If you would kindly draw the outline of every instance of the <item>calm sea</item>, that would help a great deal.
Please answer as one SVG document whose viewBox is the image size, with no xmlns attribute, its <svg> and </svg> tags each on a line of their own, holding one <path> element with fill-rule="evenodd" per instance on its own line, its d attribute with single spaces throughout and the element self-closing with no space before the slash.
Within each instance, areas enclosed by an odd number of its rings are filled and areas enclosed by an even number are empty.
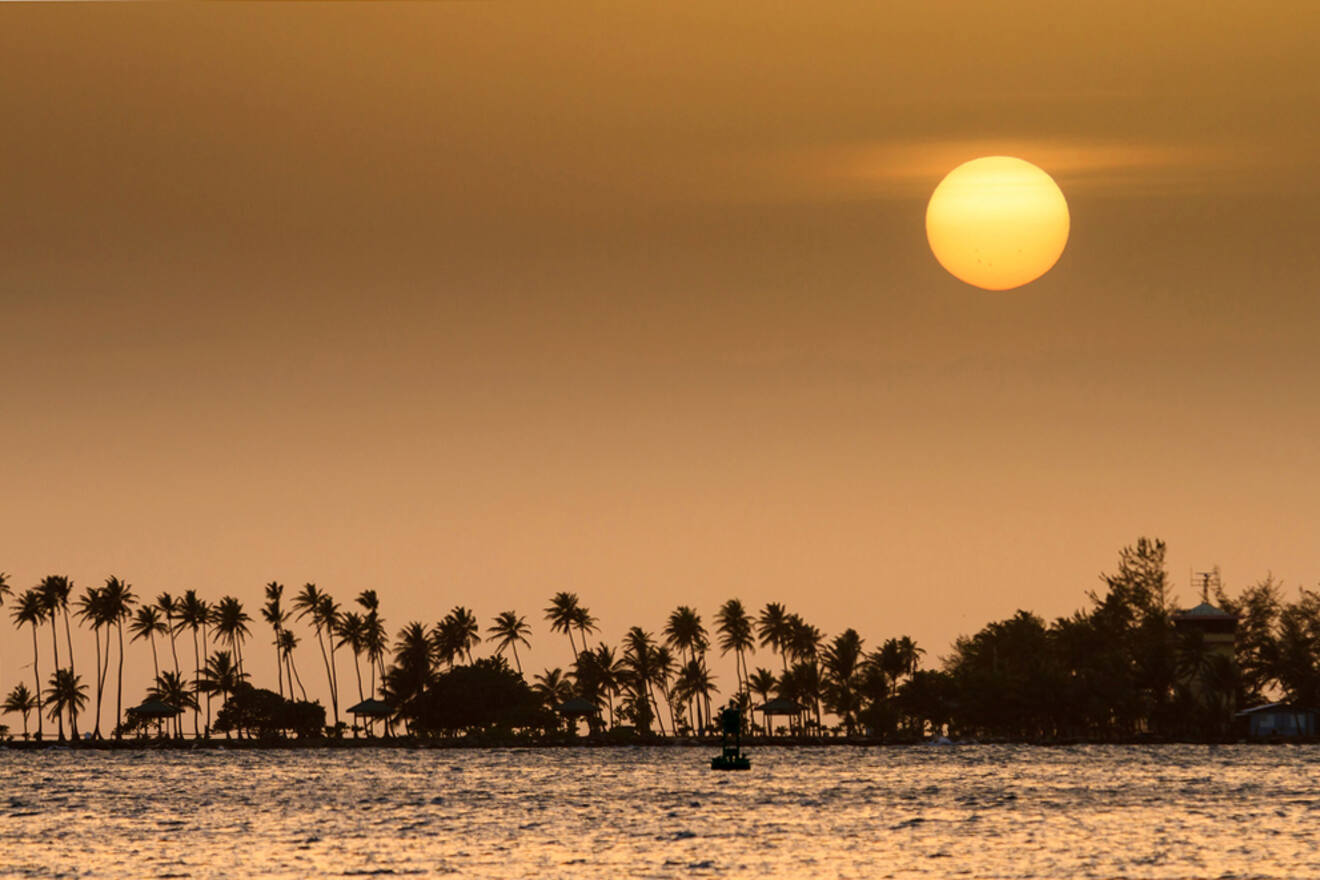
<svg viewBox="0 0 1320 880">
<path fill-rule="evenodd" d="M 931 746 L 906 748 L 754 748 L 751 772 L 718 774 L 707 769 L 711 748 L 138 752 L 0 751 L 0 876 L 279 877 L 455 874 L 483 878 L 749 877 L 854 878 L 896 877 L 1109 878 L 1320 877 L 1320 747 L 1100 747 Z"/>
</svg>

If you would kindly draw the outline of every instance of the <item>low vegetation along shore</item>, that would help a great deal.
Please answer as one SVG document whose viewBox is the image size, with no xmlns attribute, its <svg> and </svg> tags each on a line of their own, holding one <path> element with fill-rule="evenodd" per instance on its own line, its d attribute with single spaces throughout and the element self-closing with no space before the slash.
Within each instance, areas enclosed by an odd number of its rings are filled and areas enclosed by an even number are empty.
<svg viewBox="0 0 1320 880">
<path fill-rule="evenodd" d="M 0 573 L 0 599 L 32 644 L 31 678 L 10 688 L 2 708 L 22 729 L 4 731 L 12 747 L 120 747 L 434 745 L 670 744 L 711 741 L 719 708 L 730 703 L 743 707 L 748 734 L 766 743 L 911 743 L 937 737 L 981 741 L 1080 742 L 1221 741 L 1235 738 L 1234 709 L 1276 698 L 1320 706 L 1320 593 L 1303 589 L 1289 602 L 1270 578 L 1231 596 L 1218 586 L 1208 600 L 1238 620 L 1232 655 L 1213 649 L 1200 632 L 1177 629 L 1163 542 L 1143 538 L 1120 552 L 1117 569 L 1075 614 L 1048 623 L 1025 610 L 957 640 L 939 669 L 921 667 L 925 652 L 908 637 L 887 638 L 873 647 L 853 628 L 830 637 L 777 602 L 751 612 L 736 597 L 720 605 L 709 628 L 697 608 L 678 606 L 656 633 L 634 625 L 619 644 L 591 643 L 598 622 L 575 593 L 557 592 L 542 613 L 551 632 L 570 641 L 574 664 L 525 676 L 518 648 L 531 645 L 532 625 L 514 609 L 499 614 L 484 628 L 470 609 L 460 605 L 433 626 L 411 621 L 390 637 L 375 591 L 363 590 L 347 607 L 312 583 L 288 597 L 281 583 L 266 584 L 260 625 L 233 595 L 211 603 L 192 591 L 146 600 L 119 576 L 79 591 L 68 577 L 51 575 L 21 593 Z M 257 628 L 264 628 L 278 670 L 275 682 L 253 682 L 243 659 Z M 125 696 L 124 651 L 150 651 L 154 680 Z M 73 627 L 90 627 L 97 646 L 91 669 L 74 664 Z M 330 707 L 308 699 L 300 663 L 314 667 L 330 693 Z M 719 688 L 707 662 L 715 649 L 734 660 L 734 680 Z"/>
</svg>

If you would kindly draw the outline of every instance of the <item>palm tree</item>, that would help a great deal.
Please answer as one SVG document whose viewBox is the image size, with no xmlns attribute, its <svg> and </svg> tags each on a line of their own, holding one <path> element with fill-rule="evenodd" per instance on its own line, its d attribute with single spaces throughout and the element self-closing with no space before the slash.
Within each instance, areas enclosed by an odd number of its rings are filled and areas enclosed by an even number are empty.
<svg viewBox="0 0 1320 880">
<path fill-rule="evenodd" d="M 337 681 L 333 660 L 334 643 L 332 638 L 328 654 L 322 632 L 332 635 L 338 618 L 338 606 L 329 594 L 319 590 L 314 583 L 305 583 L 303 590 L 294 598 L 294 606 L 298 611 L 298 620 L 310 616 L 312 621 L 325 666 L 332 705 L 335 729 L 339 727 Z"/>
<path fill-rule="evenodd" d="M 371 692 L 375 694 L 377 671 L 383 677 L 385 672 L 384 659 L 387 649 L 387 633 L 383 619 L 379 616 L 379 600 L 375 590 L 368 589 L 359 594 L 356 601 L 366 612 L 364 624 L 364 646 L 368 657 L 371 674 Z"/>
<path fill-rule="evenodd" d="M 725 656 L 731 651 L 735 652 L 735 667 L 740 691 L 747 692 L 748 673 L 745 654 L 755 650 L 755 641 L 752 621 L 740 600 L 734 598 L 725 602 L 716 614 L 717 627 L 716 631 L 720 637 L 721 656 Z"/>
<path fill-rule="evenodd" d="M 692 664 L 704 665 L 704 654 L 709 645 L 707 633 L 698 614 L 689 606 L 680 606 L 669 615 L 664 631 L 667 644 L 673 647 L 681 653 L 686 650 L 688 657 L 684 667 Z M 698 730 L 704 729 L 701 701 L 697 701 L 694 714 L 691 703 L 697 696 L 697 691 L 693 689 L 684 689 L 689 705 L 689 713 L 695 720 L 694 728 Z"/>
<path fill-rule="evenodd" d="M 67 620 L 68 597 L 73 583 L 65 576 L 50 575 L 44 578 L 38 586 L 45 612 L 45 616 L 51 624 L 54 664 L 57 671 L 61 668 L 59 660 L 56 622 L 62 610 Z M 55 714 L 54 718 L 59 722 L 59 740 L 64 741 L 62 714 Z M 74 667 L 71 658 L 70 669 Z M 68 635 L 66 630 L 66 640 Z"/>
<path fill-rule="evenodd" d="M 40 712 L 38 701 L 23 683 L 18 683 L 11 691 L 0 710 L 8 714 L 17 713 L 21 714 L 23 725 L 23 736 L 25 741 L 29 738 L 28 723 L 28 716 L 35 709 Z"/>
<path fill-rule="evenodd" d="M 553 668 L 535 676 L 532 689 L 540 698 L 545 706 L 551 710 L 573 697 L 573 690 L 572 685 L 561 668 Z"/>
<path fill-rule="evenodd" d="M 450 670 L 454 667 L 456 660 L 461 658 L 460 638 L 451 618 L 447 617 L 432 628 L 429 633 L 433 653 L 436 661 L 447 665 Z"/>
<path fill-rule="evenodd" d="M 37 630 L 45 616 L 45 609 L 42 597 L 35 587 L 25 591 L 20 597 L 17 604 L 10 613 L 15 626 L 21 628 L 25 623 L 32 627 L 33 651 L 33 669 L 35 684 L 34 694 L 37 705 L 37 717 L 38 729 L 36 733 L 36 741 L 41 741 L 43 734 L 42 718 L 43 720 Z"/>
<path fill-rule="evenodd" d="M 545 610 L 545 619 L 551 623 L 552 631 L 565 633 L 569 638 L 573 657 L 577 656 L 578 651 L 572 635 L 573 628 L 579 624 L 580 616 L 580 606 L 577 594 L 562 591 L 555 594 L 552 598 L 551 603 Z"/>
<path fill-rule="evenodd" d="M 501 613 L 494 619 L 494 623 L 488 629 L 488 634 L 496 638 L 496 644 L 495 654 L 499 655 L 506 647 L 512 650 L 519 675 L 523 675 L 516 644 L 521 643 L 530 648 L 530 644 L 526 637 L 531 630 L 524 617 L 517 615 L 515 611 L 509 610 Z"/>
<path fill-rule="evenodd" d="M 148 696 L 180 710 L 198 709 L 198 702 L 192 689 L 178 672 L 167 671 L 157 676 L 153 685 L 148 692 Z M 181 715 L 174 715 L 174 726 L 175 734 L 179 739 L 183 737 Z"/>
<path fill-rule="evenodd" d="M 284 676 L 281 649 L 281 634 L 288 617 L 288 612 L 284 611 L 281 604 L 284 586 L 278 582 L 272 581 L 265 586 L 266 604 L 263 608 L 262 615 L 265 622 L 272 626 L 274 633 L 274 639 L 272 643 L 276 650 L 277 687 L 280 697 L 284 694 Z M 291 680 L 289 691 L 291 697 L 293 692 L 293 684 Z"/>
<path fill-rule="evenodd" d="M 222 697 L 221 710 L 230 696 L 248 678 L 227 650 L 214 652 L 208 660 L 199 687 L 200 691 L 208 694 L 217 693 Z M 229 738 L 229 731 L 226 731 L 226 738 Z"/>
<path fill-rule="evenodd" d="M 251 620 L 238 599 L 232 596 L 224 596 L 217 605 L 214 614 L 214 626 L 218 639 L 222 639 L 230 645 L 237 670 L 242 674 L 243 666 L 242 644 L 251 632 L 247 625 Z"/>
<path fill-rule="evenodd" d="M 755 673 L 748 677 L 748 688 L 759 697 L 763 706 L 769 701 L 771 693 L 776 690 L 778 683 L 777 677 L 769 670 L 759 666 Z M 763 714 L 763 725 L 766 729 L 766 734 L 770 733 L 768 725 L 768 718 Z"/>
<path fill-rule="evenodd" d="M 758 631 L 761 647 L 770 647 L 772 651 L 780 654 L 784 671 L 787 672 L 787 657 L 786 650 L 790 643 L 792 631 L 792 623 L 783 605 L 779 603 L 767 603 L 758 618 Z"/>
<path fill-rule="evenodd" d="M 818 657 L 824 636 L 822 632 L 816 627 L 806 623 L 797 614 L 789 615 L 790 631 L 788 649 L 796 661 L 813 661 Z"/>
<path fill-rule="evenodd" d="M 159 608 L 155 605 L 142 605 L 137 608 L 130 629 L 132 636 L 131 642 L 135 642 L 141 639 L 149 640 L 152 652 L 153 664 L 153 680 L 160 675 L 155 638 L 156 634 L 165 634 L 168 630 L 167 624 L 162 618 Z"/>
<path fill-rule="evenodd" d="M 122 739 L 122 701 L 124 650 L 124 621 L 131 616 L 131 607 L 136 601 L 129 584 L 116 577 L 109 577 L 102 591 L 102 600 L 105 607 L 104 611 L 107 623 L 115 626 L 118 639 L 118 654 L 115 739 Z M 109 636 L 107 632 L 107 669 L 109 657 Z"/>
<path fill-rule="evenodd" d="M 163 592 L 156 598 L 156 606 L 165 617 L 166 628 L 170 638 L 170 643 L 174 667 L 174 671 L 177 677 L 181 675 L 176 646 L 176 636 L 178 629 L 174 623 L 174 619 L 179 616 L 179 601 L 167 592 Z"/>
<path fill-rule="evenodd" d="M 624 637 L 624 654 L 623 663 L 627 671 L 625 678 L 633 696 L 633 701 L 646 721 L 641 727 L 648 730 L 650 720 L 654 719 L 659 726 L 661 735 L 665 735 L 664 723 L 658 712 L 659 705 L 654 696 L 653 686 L 658 685 L 668 701 L 667 681 L 673 662 L 672 657 L 666 649 L 655 645 L 651 635 L 639 627 L 633 626 Z M 671 704 L 670 708 L 671 724 L 673 715 Z"/>
<path fill-rule="evenodd" d="M 195 694 L 201 692 L 202 665 L 201 650 L 198 639 L 199 631 L 204 630 L 210 619 L 210 609 L 206 602 L 198 597 L 195 590 L 186 590 L 175 609 L 179 618 L 179 628 L 189 628 L 192 632 L 193 636 L 195 663 L 195 671 L 193 686 Z M 194 737 L 201 737 L 199 728 L 200 700 L 193 700 L 192 707 L 194 711 Z M 209 732 L 209 701 L 207 701 L 208 712 L 207 727 Z"/>
<path fill-rule="evenodd" d="M 296 681 L 303 700 L 307 702 L 307 695 L 297 671 L 293 656 L 293 652 L 299 643 L 299 638 L 293 631 L 286 629 L 280 631 L 278 648 L 280 653 L 280 658 L 284 664 L 289 684 L 289 699 L 293 699 L 293 686 Z"/>
<path fill-rule="evenodd" d="M 856 715 L 858 708 L 858 682 L 864 657 L 862 639 L 855 629 L 849 628 L 835 638 L 823 653 L 825 672 L 827 708 L 838 716 L 849 734 L 854 732 L 857 720 Z"/>
<path fill-rule="evenodd" d="M 415 715 L 413 710 L 416 703 L 424 693 L 433 676 L 433 640 L 421 623 L 414 621 L 405 626 L 399 633 L 394 650 L 394 662 L 382 679 L 382 689 L 388 702 L 395 707 L 397 717 L 407 720 L 410 725 Z"/>
<path fill-rule="evenodd" d="M 586 607 L 578 605 L 574 613 L 573 624 L 580 636 L 582 652 L 587 650 L 587 634 L 597 632 L 597 618 L 590 613 Z"/>
<path fill-rule="evenodd" d="M 914 641 L 909 636 L 901 636 L 898 641 L 898 651 L 902 661 L 903 672 L 910 677 L 916 673 L 919 667 L 921 656 L 925 654 L 924 650 L 918 647 Z"/>
<path fill-rule="evenodd" d="M 12 589 L 8 579 L 10 577 L 4 572 L 0 572 L 0 606 L 3 605 L 5 597 L 12 595 Z M 26 715 L 24 716 L 25 728 L 25 739 L 26 737 Z"/>
<path fill-rule="evenodd" d="M 356 612 L 347 612 L 340 617 L 336 631 L 339 638 L 338 647 L 348 646 L 352 652 L 354 660 L 354 667 L 359 698 L 359 702 L 365 699 L 363 692 L 359 658 L 364 648 L 365 642 L 365 620 L 362 615 Z"/>
<path fill-rule="evenodd" d="M 447 615 L 446 622 L 452 626 L 456 645 L 461 653 L 466 655 L 469 665 L 473 662 L 471 649 L 481 641 L 479 622 L 471 610 L 463 606 L 457 606 Z"/>
<path fill-rule="evenodd" d="M 95 680 L 96 689 L 95 720 L 92 736 L 96 740 L 102 739 L 99 726 L 104 685 L 108 671 L 110 650 L 108 632 L 103 664 L 100 633 L 110 622 L 101 588 L 87 587 L 79 598 L 77 615 L 81 621 L 91 624 L 93 631 L 96 649 Z"/>
<path fill-rule="evenodd" d="M 70 718 L 70 727 L 72 738 L 75 742 L 79 740 L 77 716 L 87 702 L 86 687 L 71 668 L 60 668 L 52 675 L 46 694 L 49 716 L 53 719 L 61 718 L 66 710 Z M 63 742 L 63 731 L 61 726 L 60 738 Z"/>
</svg>

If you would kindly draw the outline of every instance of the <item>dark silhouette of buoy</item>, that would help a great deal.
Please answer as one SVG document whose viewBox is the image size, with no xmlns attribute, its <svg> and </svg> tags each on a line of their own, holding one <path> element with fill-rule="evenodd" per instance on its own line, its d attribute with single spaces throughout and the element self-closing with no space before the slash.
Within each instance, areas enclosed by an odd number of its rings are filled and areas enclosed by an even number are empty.
<svg viewBox="0 0 1320 880">
<path fill-rule="evenodd" d="M 720 716 L 722 743 L 722 753 L 712 758 L 711 765 L 712 770 L 750 770 L 750 759 L 741 751 L 742 712 L 731 700 L 729 706 L 721 711 Z M 734 737 L 731 744 L 730 736 Z"/>
</svg>

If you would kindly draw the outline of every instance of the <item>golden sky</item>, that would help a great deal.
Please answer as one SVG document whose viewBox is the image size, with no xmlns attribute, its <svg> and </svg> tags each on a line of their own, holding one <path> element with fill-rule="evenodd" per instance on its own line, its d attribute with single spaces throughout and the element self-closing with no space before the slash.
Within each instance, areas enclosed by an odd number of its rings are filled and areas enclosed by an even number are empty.
<svg viewBox="0 0 1320 880">
<path fill-rule="evenodd" d="M 1274 572 L 1292 586 L 1320 580 L 1317 544 L 1320 196 L 1320 4 L 1120 1 L 1101 4 L 938 2 L 904 4 L 3 4 L 0 25 L 0 561 L 20 589 L 55 571 L 86 585 L 118 573 L 143 593 L 195 588 L 212 598 L 233 592 L 256 609 L 264 581 L 315 582 L 342 598 L 376 587 L 391 628 L 466 604 L 484 619 L 512 607 L 538 623 L 531 667 L 565 664 L 568 649 L 539 622 L 551 592 L 578 591 L 612 642 L 633 623 L 657 631 L 673 605 L 781 601 L 831 633 L 855 625 L 871 643 L 906 632 L 937 657 L 955 636 L 1025 606 L 1050 617 L 1075 610 L 1123 545 L 1144 534 L 1169 540 L 1175 580 L 1218 563 L 1231 587 Z M 1069 199 L 1073 233 L 1060 263 L 1036 284 L 987 294 L 948 277 L 928 252 L 922 223 L 926 197 L 954 164 L 993 152 L 1015 154 L 1050 171 Z M 27 641 L 0 640 L 0 685 L 16 680 Z"/>
</svg>

